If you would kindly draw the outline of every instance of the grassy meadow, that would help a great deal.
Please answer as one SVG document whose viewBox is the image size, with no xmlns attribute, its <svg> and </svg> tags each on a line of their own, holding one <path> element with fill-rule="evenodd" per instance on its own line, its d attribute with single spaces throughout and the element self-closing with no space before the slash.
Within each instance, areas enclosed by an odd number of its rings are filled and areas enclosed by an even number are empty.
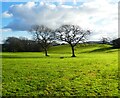
<svg viewBox="0 0 120 98">
<path fill-rule="evenodd" d="M 67 45 L 55 46 L 50 48 L 48 52 L 50 56 L 45 58 L 44 53 L 40 52 L 24 52 L 6 53 L 8 52 L 1 53 L 2 57 L 2 95 L 5 96 L 118 96 L 118 50 L 116 49 L 112 49 L 110 45 L 95 44 L 89 45 L 85 44 L 87 45 L 78 45 L 75 50 L 76 55 L 75 59 L 71 57 L 71 48 Z"/>
</svg>

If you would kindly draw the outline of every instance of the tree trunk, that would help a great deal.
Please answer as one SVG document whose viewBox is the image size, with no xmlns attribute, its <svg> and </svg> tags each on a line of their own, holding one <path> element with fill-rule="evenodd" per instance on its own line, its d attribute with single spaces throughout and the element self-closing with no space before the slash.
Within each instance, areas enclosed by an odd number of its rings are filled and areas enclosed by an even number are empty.
<svg viewBox="0 0 120 98">
<path fill-rule="evenodd" d="M 76 57 L 74 51 L 74 46 L 71 46 L 72 50 L 72 57 Z"/>
<path fill-rule="evenodd" d="M 47 49 L 45 49 L 45 56 L 48 56 Z"/>
</svg>

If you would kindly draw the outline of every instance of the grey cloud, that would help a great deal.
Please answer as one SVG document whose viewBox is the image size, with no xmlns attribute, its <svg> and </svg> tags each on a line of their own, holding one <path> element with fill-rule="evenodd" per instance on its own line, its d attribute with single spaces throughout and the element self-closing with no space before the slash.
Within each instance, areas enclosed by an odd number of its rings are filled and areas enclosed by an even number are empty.
<svg viewBox="0 0 120 98">
<path fill-rule="evenodd" d="M 29 2 L 25 4 L 13 5 L 12 5 L 8 11 L 8 13 L 12 15 L 13 21 L 12 21 L 7 25 L 3 28 L 9 28 L 15 31 L 24 31 L 29 30 L 32 25 L 38 24 L 42 25 L 41 24 L 48 26 L 52 28 L 57 28 L 63 24 L 76 24 L 86 29 L 92 29 L 92 30 L 97 32 L 100 33 L 100 31 L 105 32 L 109 31 L 108 32 L 108 36 L 110 31 L 111 34 L 117 32 L 117 28 L 112 29 L 112 25 L 117 26 L 117 22 L 116 24 L 117 18 L 116 19 L 117 13 L 117 5 L 116 3 L 114 4 L 107 2 L 109 0 L 89 0 L 89 2 L 82 3 L 82 4 L 78 6 L 68 5 L 57 5 L 49 3 L 42 3 L 44 2 L 39 3 Z M 105 21 L 100 21 L 103 20 Z M 104 25 L 104 29 L 103 27 Z M 99 37 L 99 34 L 98 35 Z"/>
</svg>

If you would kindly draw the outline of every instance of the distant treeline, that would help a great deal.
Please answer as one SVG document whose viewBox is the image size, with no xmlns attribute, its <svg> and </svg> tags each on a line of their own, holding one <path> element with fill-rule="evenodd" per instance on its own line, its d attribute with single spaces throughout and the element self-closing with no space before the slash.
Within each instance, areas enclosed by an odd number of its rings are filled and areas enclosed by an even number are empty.
<svg viewBox="0 0 120 98">
<path fill-rule="evenodd" d="M 41 46 L 39 42 L 39 45 L 36 41 L 27 39 L 28 38 L 20 38 L 12 37 L 8 37 L 4 42 L 2 45 L 2 51 L 5 52 L 38 52 L 43 51 L 42 47 Z M 120 38 L 113 40 L 112 43 L 113 48 L 120 48 Z M 50 45 L 52 46 L 59 45 L 59 44 L 55 42 Z M 92 43 L 92 44 L 95 42 L 88 42 L 89 44 Z M 94 43 L 98 43 L 100 42 L 96 42 Z M 104 42 L 103 44 L 105 44 Z M 107 42 L 106 43 L 107 45 Z"/>
<path fill-rule="evenodd" d="M 29 40 L 25 38 L 20 38 L 12 37 L 8 37 L 4 42 L 2 46 L 2 51 L 5 52 L 35 52 L 42 51 L 42 49 L 38 43 L 32 40 Z"/>
</svg>

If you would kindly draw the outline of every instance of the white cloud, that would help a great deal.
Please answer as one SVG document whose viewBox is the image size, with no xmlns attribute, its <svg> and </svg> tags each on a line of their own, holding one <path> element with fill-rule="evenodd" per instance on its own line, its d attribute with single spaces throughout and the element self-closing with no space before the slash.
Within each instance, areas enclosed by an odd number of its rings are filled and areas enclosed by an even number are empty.
<svg viewBox="0 0 120 98">
<path fill-rule="evenodd" d="M 57 5 L 49 3 L 45 3 L 43 2 L 39 3 L 29 2 L 25 4 L 13 5 L 10 8 L 7 13 L 9 13 L 9 15 L 13 15 L 13 21 L 8 24 L 5 28 L 11 28 L 12 30 L 21 31 L 27 30 L 30 29 L 31 25 L 37 24 L 41 24 L 46 25 L 52 28 L 56 28 L 63 24 L 75 24 L 79 25 L 85 29 L 90 29 L 94 32 L 95 36 L 98 36 L 99 37 L 105 34 L 107 36 L 116 35 L 117 37 L 117 25 L 118 17 L 117 10 L 118 10 L 117 6 L 117 2 L 111 2 L 111 0 L 89 0 L 89 2 L 85 2 L 78 6 L 70 5 L 65 5 L 61 4 Z M 74 3 L 76 3 L 76 0 L 74 0 Z M 60 1 L 63 2 L 64 0 Z"/>
<path fill-rule="evenodd" d="M 3 18 L 11 18 L 13 16 L 12 13 L 8 13 L 8 11 L 5 11 L 2 15 Z"/>
<path fill-rule="evenodd" d="M 3 36 L 3 34 L 8 33 L 9 33 L 13 30 L 9 29 L 0 29 L 0 44 L 2 44 L 4 39 Z"/>
<path fill-rule="evenodd" d="M 6 28 L 8 29 L 0 29 L 0 34 L 8 32 L 8 33 L 12 31 L 10 28 Z"/>
</svg>

